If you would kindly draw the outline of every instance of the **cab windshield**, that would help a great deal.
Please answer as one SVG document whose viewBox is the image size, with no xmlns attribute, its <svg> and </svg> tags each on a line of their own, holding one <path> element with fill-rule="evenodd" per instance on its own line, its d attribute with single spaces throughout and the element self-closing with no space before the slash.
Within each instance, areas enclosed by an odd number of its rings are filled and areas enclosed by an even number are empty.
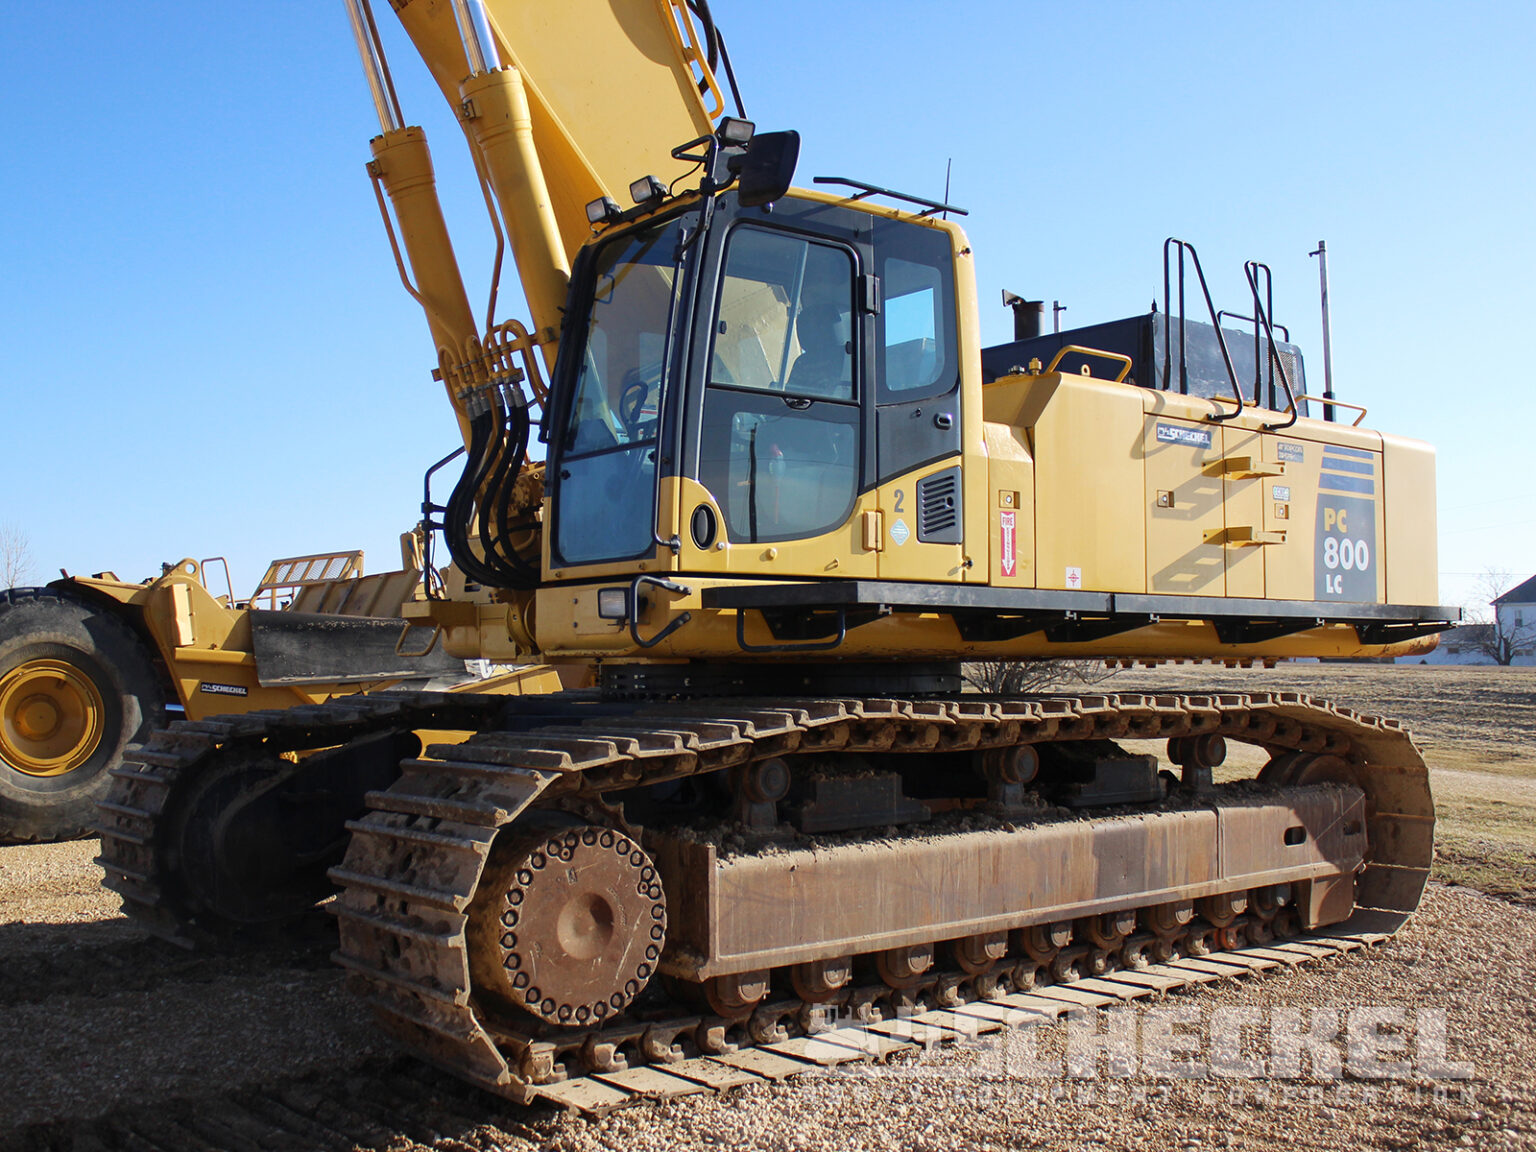
<svg viewBox="0 0 1536 1152">
<path fill-rule="evenodd" d="M 652 551 L 655 519 L 655 476 L 663 374 L 680 279 L 676 260 L 680 224 L 672 221 L 612 240 L 597 255 L 592 275 L 593 297 L 586 317 L 583 350 L 571 401 L 559 438 L 558 506 L 555 516 L 555 550 L 566 564 L 632 559 Z"/>
</svg>

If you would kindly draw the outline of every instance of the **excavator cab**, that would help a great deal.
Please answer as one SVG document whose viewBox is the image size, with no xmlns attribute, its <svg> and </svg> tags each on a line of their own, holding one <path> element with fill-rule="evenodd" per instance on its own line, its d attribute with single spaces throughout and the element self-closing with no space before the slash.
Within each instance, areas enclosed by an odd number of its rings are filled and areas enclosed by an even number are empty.
<svg viewBox="0 0 1536 1152">
<path fill-rule="evenodd" d="M 961 449 L 961 379 L 954 268 L 964 238 L 953 225 L 850 204 L 848 197 L 799 192 L 751 207 L 752 191 L 736 189 L 710 203 L 695 196 L 611 232 L 577 255 L 565 333 L 551 385 L 549 480 L 553 533 L 549 560 L 552 570 L 649 562 L 667 545 L 683 571 L 737 549 L 737 560 L 762 563 L 761 545 L 775 545 L 772 570 L 781 575 L 821 575 L 831 567 L 877 575 L 884 538 L 865 529 L 864 518 L 879 516 L 881 486 L 924 483 L 936 464 L 956 465 Z M 956 481 L 945 500 L 920 517 L 917 492 L 903 490 L 889 529 L 901 544 L 960 547 L 961 487 Z"/>
</svg>

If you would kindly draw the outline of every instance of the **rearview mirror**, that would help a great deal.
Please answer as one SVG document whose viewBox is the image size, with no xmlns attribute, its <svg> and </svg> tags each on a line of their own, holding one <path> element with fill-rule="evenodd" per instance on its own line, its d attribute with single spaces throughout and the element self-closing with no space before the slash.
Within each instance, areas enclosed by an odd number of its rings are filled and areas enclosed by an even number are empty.
<svg viewBox="0 0 1536 1152">
<path fill-rule="evenodd" d="M 792 182 L 797 162 L 800 141 L 798 131 L 787 131 L 757 134 L 751 140 L 743 154 L 731 157 L 728 164 L 729 170 L 737 176 L 738 202 L 745 207 L 761 206 L 779 199 L 787 192 Z"/>
</svg>

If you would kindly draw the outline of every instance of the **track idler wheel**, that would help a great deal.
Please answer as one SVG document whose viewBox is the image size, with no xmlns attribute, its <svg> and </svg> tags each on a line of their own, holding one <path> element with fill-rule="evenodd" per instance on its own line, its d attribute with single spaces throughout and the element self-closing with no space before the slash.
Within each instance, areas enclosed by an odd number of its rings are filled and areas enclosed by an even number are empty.
<svg viewBox="0 0 1536 1152">
<path fill-rule="evenodd" d="M 1261 770 L 1258 779 L 1261 783 L 1287 787 L 1333 782 L 1361 786 L 1356 772 L 1344 758 L 1334 754 L 1294 751 L 1278 754 Z"/>
<path fill-rule="evenodd" d="M 632 1002 L 654 973 L 666 936 L 666 908 L 660 879 L 653 862 L 633 839 L 614 829 L 590 825 L 568 828 L 546 828 L 530 836 L 496 841 L 471 910 L 471 966 L 476 988 L 511 1003 L 543 1021 L 562 1026 L 587 1026 L 617 1016 Z"/>
</svg>

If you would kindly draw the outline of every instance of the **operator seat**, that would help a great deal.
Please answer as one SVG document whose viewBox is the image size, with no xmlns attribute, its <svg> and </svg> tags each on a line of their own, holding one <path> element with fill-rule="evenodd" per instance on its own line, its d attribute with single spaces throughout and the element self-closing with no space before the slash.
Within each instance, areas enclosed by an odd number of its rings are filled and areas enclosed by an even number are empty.
<svg viewBox="0 0 1536 1152">
<path fill-rule="evenodd" d="M 799 319 L 796 330 L 803 350 L 792 367 L 786 382 L 786 392 L 844 400 L 852 400 L 851 348 L 838 332 L 840 313 L 830 305 L 805 309 Z"/>
</svg>

